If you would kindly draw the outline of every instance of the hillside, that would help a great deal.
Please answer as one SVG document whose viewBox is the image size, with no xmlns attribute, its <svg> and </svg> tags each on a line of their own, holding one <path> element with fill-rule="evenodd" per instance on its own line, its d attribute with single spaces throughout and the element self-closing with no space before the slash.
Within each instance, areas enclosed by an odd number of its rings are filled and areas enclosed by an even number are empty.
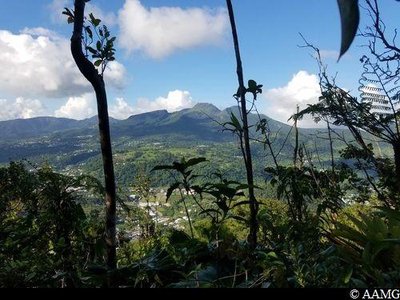
<svg viewBox="0 0 400 300">
<path fill-rule="evenodd" d="M 200 103 L 189 109 L 185 109 L 177 112 L 169 113 L 165 110 L 155 111 L 132 116 L 125 120 L 121 120 L 111 119 L 111 130 L 114 138 L 128 137 L 146 139 L 153 137 L 158 137 L 164 139 L 170 136 L 174 137 L 179 136 L 188 141 L 197 141 L 201 140 L 212 141 L 230 140 L 229 136 L 225 134 L 221 134 L 222 129 L 220 124 L 229 121 L 231 111 L 237 114 L 237 107 L 232 107 L 224 110 L 220 110 L 212 104 Z M 40 117 L 38 118 L 13 120 L 0 122 L 0 130 L 2 134 L 0 138 L 1 142 L 11 144 L 21 142 L 26 142 L 33 139 L 44 138 L 53 139 L 85 136 L 97 134 L 97 117 L 78 121 L 78 120 L 50 117 Z M 264 116 L 261 117 L 269 119 L 272 132 L 282 128 L 289 130 L 289 126 Z M 250 122 L 254 123 L 258 120 L 258 116 L 250 115 Z"/>
<path fill-rule="evenodd" d="M 171 113 L 164 110 L 150 112 L 132 116 L 125 120 L 111 119 L 111 129 L 114 151 L 117 178 L 125 184 L 130 184 L 137 169 L 149 170 L 157 164 L 165 164 L 183 157 L 206 156 L 212 163 L 209 172 L 219 169 L 236 178 L 241 178 L 243 174 L 241 156 L 235 137 L 228 131 L 223 131 L 222 124 L 230 120 L 231 113 L 238 115 L 237 106 L 221 110 L 211 104 L 201 103 L 191 108 Z M 12 160 L 27 159 L 35 163 L 48 162 L 60 171 L 78 173 L 82 171 L 101 177 L 100 151 L 98 140 L 97 117 L 79 121 L 68 119 L 46 117 L 30 119 L 0 122 L 0 130 L 4 133 L 0 139 L 0 163 L 4 164 Z M 270 132 L 274 139 L 274 149 L 283 163 L 292 161 L 293 135 L 290 131 L 292 127 L 265 116 L 260 116 L 268 121 Z M 300 141 L 313 151 L 317 150 L 321 160 L 328 160 L 329 142 L 320 138 L 316 144 L 316 134 L 324 136 L 324 131 L 313 129 L 300 129 Z M 264 167 L 272 161 L 262 145 L 254 143 L 253 148 L 256 177 L 262 180 Z M 260 117 L 252 114 L 249 118 L 249 124 L 255 124 Z M 158 178 L 158 184 L 164 184 L 168 178 Z M 337 152 L 343 145 L 335 144 Z"/>
</svg>

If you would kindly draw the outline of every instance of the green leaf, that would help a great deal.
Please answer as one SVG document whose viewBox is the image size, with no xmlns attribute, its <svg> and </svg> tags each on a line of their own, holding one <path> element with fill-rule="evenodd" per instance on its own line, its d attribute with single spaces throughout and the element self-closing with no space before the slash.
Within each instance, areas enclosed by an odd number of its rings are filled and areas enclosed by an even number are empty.
<svg viewBox="0 0 400 300">
<path fill-rule="evenodd" d="M 98 27 L 101 22 L 101 20 L 100 19 L 96 19 L 92 13 L 89 14 L 90 20 L 90 21 L 93 25 L 94 27 Z"/>
<path fill-rule="evenodd" d="M 219 207 L 226 215 L 229 210 L 229 208 L 226 203 L 222 200 L 220 201 L 215 202 L 218 207 Z"/>
<path fill-rule="evenodd" d="M 96 46 L 97 50 L 100 51 L 101 51 L 102 46 L 100 41 L 97 41 Z"/>
<path fill-rule="evenodd" d="M 353 273 L 353 268 L 351 265 L 346 271 L 345 276 L 343 277 L 343 281 L 346 285 L 347 284 L 349 283 Z"/>
<path fill-rule="evenodd" d="M 178 182 L 176 182 L 170 186 L 167 191 L 166 197 L 166 201 L 168 201 L 172 194 L 174 190 L 176 190 L 180 185 L 180 183 Z"/>
<path fill-rule="evenodd" d="M 253 80 L 249 80 L 248 82 L 248 86 L 249 90 L 256 90 L 258 87 L 257 82 Z"/>
<path fill-rule="evenodd" d="M 258 93 L 262 93 L 262 89 L 263 85 L 258 85 L 256 81 L 252 80 L 249 80 L 248 83 L 248 87 L 247 92 L 249 92 L 253 94 L 255 100 L 257 99 L 257 95 Z"/>
<path fill-rule="evenodd" d="M 95 19 L 96 19 L 92 13 L 89 14 L 90 22 L 93 23 L 94 23 Z"/>
<path fill-rule="evenodd" d="M 267 254 L 267 258 L 271 258 L 277 260 L 279 260 L 279 258 L 277 254 L 275 253 L 277 252 L 272 252 L 274 251 L 270 252 Z"/>
<path fill-rule="evenodd" d="M 199 158 L 193 158 L 188 160 L 184 165 L 185 169 L 187 169 L 189 167 L 194 166 L 198 164 L 206 161 L 206 158 L 202 157 L 197 157 Z"/>
<path fill-rule="evenodd" d="M 90 39 L 93 39 L 93 33 L 90 27 L 88 26 L 86 26 L 85 29 L 88 34 Z"/>
<path fill-rule="evenodd" d="M 69 8 L 65 7 L 64 6 L 64 11 L 61 13 L 68 16 L 73 16 L 73 14 L 71 10 Z"/>
<path fill-rule="evenodd" d="M 337 0 L 340 12 L 342 33 L 341 49 L 340 52 L 339 59 L 345 54 L 350 47 L 356 35 L 360 19 L 360 15 L 358 3 L 358 0 Z"/>
<path fill-rule="evenodd" d="M 91 54 L 96 55 L 97 53 L 97 51 L 93 48 L 89 46 L 86 47 L 86 48 Z"/>
<path fill-rule="evenodd" d="M 236 116 L 231 112 L 231 120 L 232 124 L 235 128 L 238 131 L 242 131 L 242 128 L 240 123 Z"/>
<path fill-rule="evenodd" d="M 68 24 L 74 23 L 74 14 L 69 8 L 65 7 L 64 9 L 66 9 L 61 13 L 63 14 L 67 16 L 68 16 L 67 23 L 68 21 Z"/>
<path fill-rule="evenodd" d="M 94 64 L 97 68 L 98 67 L 102 64 L 102 60 L 98 60 L 97 61 L 96 60 Z"/>
</svg>

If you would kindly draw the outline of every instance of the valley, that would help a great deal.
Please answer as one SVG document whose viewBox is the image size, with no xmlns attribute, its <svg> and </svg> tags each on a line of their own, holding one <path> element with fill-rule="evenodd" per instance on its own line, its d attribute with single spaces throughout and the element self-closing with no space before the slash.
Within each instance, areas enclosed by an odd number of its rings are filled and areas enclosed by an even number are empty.
<svg viewBox="0 0 400 300">
<path fill-rule="evenodd" d="M 150 172 L 157 165 L 169 164 L 182 158 L 205 157 L 209 162 L 202 167 L 202 173 L 208 175 L 218 172 L 231 179 L 241 181 L 246 179 L 240 149 L 235 136 L 223 128 L 222 124 L 229 121 L 231 113 L 238 115 L 237 107 L 233 107 L 221 110 L 210 104 L 201 103 L 191 108 L 172 113 L 165 111 L 157 111 L 133 116 L 125 120 L 111 119 L 111 127 L 116 178 L 118 186 L 125 188 L 131 186 L 138 171 L 147 174 L 151 177 L 153 187 L 164 187 L 171 184 L 171 178 L 166 174 Z M 98 137 L 97 121 L 95 117 L 90 119 L 79 121 L 46 117 L 33 119 L 5 121 L 0 122 L 0 131 L 5 133 L 0 139 L 0 164 L 5 165 L 9 162 L 25 159 L 34 164 L 48 163 L 57 171 L 70 175 L 88 174 L 102 179 L 102 168 Z M 279 164 L 291 164 L 294 146 L 294 134 L 289 126 L 267 117 L 251 114 L 249 117 L 251 124 L 255 125 L 261 117 L 267 120 L 274 152 L 278 154 Z M 312 154 L 314 161 L 322 167 L 329 164 L 330 154 L 327 130 L 319 129 L 299 129 L 300 142 Z M 272 166 L 273 160 L 264 144 L 253 141 L 252 146 L 256 182 L 260 184 L 264 182 L 267 175 L 264 171 L 265 167 Z M 340 141 L 334 141 L 334 151 L 337 158 L 344 144 Z M 351 141 L 349 131 L 336 128 L 337 133 Z M 390 155 L 390 149 L 382 144 L 379 150 L 386 155 Z M 254 139 L 262 140 L 262 136 L 253 130 Z"/>
</svg>

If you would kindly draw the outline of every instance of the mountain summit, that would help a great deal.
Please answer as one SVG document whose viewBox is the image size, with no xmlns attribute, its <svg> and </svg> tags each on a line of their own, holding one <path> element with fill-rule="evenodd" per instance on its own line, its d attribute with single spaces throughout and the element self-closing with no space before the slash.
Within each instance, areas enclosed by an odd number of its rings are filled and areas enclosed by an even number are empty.
<svg viewBox="0 0 400 300">
<path fill-rule="evenodd" d="M 217 108 L 217 107 L 212 104 L 208 103 L 197 103 L 192 109 L 192 110 L 197 111 L 204 112 L 202 113 L 213 115 L 218 114 L 222 111 Z"/>
</svg>

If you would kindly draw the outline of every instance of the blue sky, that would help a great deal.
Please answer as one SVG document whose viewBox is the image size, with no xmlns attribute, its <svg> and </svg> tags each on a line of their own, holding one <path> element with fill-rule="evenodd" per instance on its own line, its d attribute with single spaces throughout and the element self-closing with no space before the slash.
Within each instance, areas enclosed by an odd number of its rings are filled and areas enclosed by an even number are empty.
<svg viewBox="0 0 400 300">
<path fill-rule="evenodd" d="M 117 37 L 117 62 L 106 71 L 110 111 L 111 116 L 122 119 L 134 114 L 157 109 L 179 110 L 199 102 L 210 102 L 222 109 L 235 104 L 232 94 L 236 91 L 235 60 L 224 0 L 91 0 L 87 12 L 93 11 L 106 22 Z M 359 59 L 365 49 L 358 46 L 366 42 L 360 36 L 340 62 L 336 63 L 340 41 L 340 22 L 336 0 L 233 0 L 234 4 L 246 79 L 253 79 L 264 85 L 264 94 L 258 101 L 259 110 L 280 121 L 286 121 L 298 103 L 304 105 L 317 101 L 318 97 L 317 67 L 308 50 L 297 47 L 302 43 L 299 32 L 323 51 L 325 61 L 334 75 L 338 71 L 337 82 L 357 95 L 358 79 L 362 68 Z M 1 0 L 0 21 L 0 63 L 3 67 L 0 77 L 0 103 L 4 108 L 0 114 L 0 120 L 48 115 L 83 119 L 96 113 L 95 101 L 90 88 L 80 75 L 73 63 L 68 48 L 68 43 L 72 28 L 63 18 L 61 11 L 64 6 L 72 6 L 72 0 Z M 388 25 L 395 19 L 400 5 L 390 0 L 383 0 L 381 9 Z M 368 19 L 363 13 L 362 24 L 366 23 Z M 306 120 L 303 126 L 311 126 Z"/>
</svg>

